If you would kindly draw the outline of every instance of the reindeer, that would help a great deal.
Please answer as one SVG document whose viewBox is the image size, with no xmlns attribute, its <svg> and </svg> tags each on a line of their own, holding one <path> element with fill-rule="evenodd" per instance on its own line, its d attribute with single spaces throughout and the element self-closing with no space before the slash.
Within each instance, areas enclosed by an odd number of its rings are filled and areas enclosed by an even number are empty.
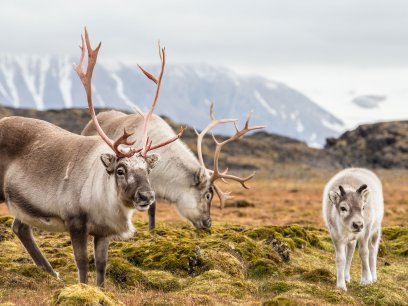
<svg viewBox="0 0 408 306">
<path fill-rule="evenodd" d="M 327 184 L 324 190 L 323 199 L 323 216 L 330 233 L 336 252 L 337 287 L 346 291 L 346 281 L 350 283 L 350 268 L 354 251 L 357 243 L 362 264 L 361 281 L 362 286 L 377 281 L 376 263 L 381 234 L 381 224 L 384 212 L 383 203 L 383 195 L 381 182 L 377 176 L 372 172 L 366 169 L 358 168 L 350 168 L 337 173 Z"/>
<path fill-rule="evenodd" d="M 254 177 L 255 172 L 245 178 L 229 175 L 226 171 L 221 173 L 218 168 L 218 160 L 223 146 L 251 131 L 263 128 L 264 126 L 249 127 L 250 114 L 244 128 L 240 131 L 236 125 L 236 119 L 216 119 L 214 115 L 214 105 L 211 103 L 210 114 L 211 120 L 207 127 L 198 135 L 197 144 L 198 160 L 181 140 L 176 141 L 164 149 L 157 150 L 163 160 L 151 173 L 150 178 L 152 186 L 157 196 L 176 203 L 176 207 L 179 214 L 189 220 L 197 229 L 210 228 L 211 224 L 210 208 L 214 192 L 218 195 L 222 207 L 230 197 L 230 193 L 223 193 L 216 183 L 218 179 L 238 181 L 245 189 L 249 188 L 245 183 Z M 103 128 L 110 137 L 117 137 L 123 129 L 134 131 L 142 130 L 143 122 L 143 117 L 138 114 L 127 114 L 117 111 L 100 112 L 97 117 Z M 217 145 L 214 156 L 214 170 L 207 169 L 203 161 L 201 145 L 204 135 L 212 130 L 216 125 L 234 123 L 236 132 L 232 137 Z M 150 124 L 149 136 L 154 140 L 176 135 L 170 126 L 160 117 L 153 115 Z M 149 217 L 149 230 L 155 229 L 155 222 L 156 202 L 150 206 L 148 211 Z M 90 121 L 83 130 L 81 135 L 96 135 L 96 130 Z"/>
<path fill-rule="evenodd" d="M 85 28 L 85 37 L 88 54 L 88 64 L 86 74 L 82 69 L 85 52 L 84 40 L 82 36 L 81 56 L 79 64 L 75 68 L 84 86 L 93 123 L 99 136 L 82 136 L 71 133 L 44 121 L 20 117 L 7 117 L 0 120 L 0 199 L 5 200 L 11 215 L 15 217 L 12 228 L 32 258 L 35 264 L 54 276 L 58 275 L 36 245 L 31 230 L 31 226 L 50 231 L 69 232 L 72 244 L 80 282 L 87 283 L 88 275 L 87 235 L 93 236 L 97 286 L 103 286 L 109 241 L 111 237 L 129 238 L 134 231 L 131 218 L 135 209 L 145 211 L 155 200 L 155 195 L 149 183 L 148 174 L 158 163 L 159 158 L 157 154 L 146 154 L 151 150 L 165 145 L 177 139 L 178 135 L 154 146 L 147 135 L 147 123 L 150 116 L 146 116 L 143 132 L 144 144 L 141 148 L 133 148 L 126 130 L 114 141 L 105 134 L 99 124 L 93 108 L 91 78 L 101 44 L 95 49 L 91 48 L 88 34 Z M 152 113 L 155 101 L 150 111 Z M 123 145 L 129 147 L 124 150 Z"/>
</svg>

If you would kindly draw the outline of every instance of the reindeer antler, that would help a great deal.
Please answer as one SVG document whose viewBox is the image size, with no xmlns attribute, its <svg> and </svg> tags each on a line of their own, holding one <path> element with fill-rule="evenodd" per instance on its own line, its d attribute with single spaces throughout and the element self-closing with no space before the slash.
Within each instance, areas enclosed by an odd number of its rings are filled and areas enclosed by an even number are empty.
<svg viewBox="0 0 408 306">
<path fill-rule="evenodd" d="M 214 104 L 215 103 L 211 102 L 210 111 L 210 118 L 211 120 L 207 127 L 202 130 L 200 134 L 196 131 L 195 131 L 198 137 L 197 138 L 197 152 L 199 161 L 201 166 L 206 169 L 202 154 L 202 141 L 205 135 L 215 127 L 215 126 L 231 122 L 235 122 L 238 120 L 236 119 L 231 119 L 233 118 L 225 119 L 216 119 L 214 113 Z"/>
<path fill-rule="evenodd" d="M 85 41 L 88 54 L 88 64 L 86 74 L 83 70 L 83 66 L 85 51 L 84 39 L 82 35 L 81 36 L 82 43 L 80 60 L 78 65 L 74 65 L 74 68 L 82 82 L 86 92 L 88 104 L 88 109 L 91 115 L 94 124 L 97 131 L 100 136 L 115 153 L 119 157 L 130 157 L 137 153 L 141 152 L 142 156 L 145 157 L 148 151 L 164 146 L 180 138 L 184 130 L 182 127 L 178 134 L 172 138 L 159 144 L 153 146 L 147 135 L 148 122 L 152 114 L 156 104 L 160 89 L 161 80 L 163 75 L 165 62 L 165 50 L 161 49 L 160 57 L 162 61 L 162 68 L 159 79 L 157 79 L 152 75 L 140 67 L 147 77 L 154 81 L 157 85 L 156 95 L 152 105 L 147 115 L 144 115 L 143 142 L 143 148 L 129 148 L 127 152 L 123 152 L 119 148 L 120 145 L 132 146 L 136 141 L 129 141 L 129 137 L 133 135 L 133 132 L 129 133 L 124 129 L 123 135 L 114 141 L 107 136 L 102 129 L 97 119 L 92 100 L 92 76 L 101 44 L 98 45 L 96 49 L 92 49 L 86 27 L 85 28 Z"/>
<path fill-rule="evenodd" d="M 152 80 L 156 85 L 156 89 L 155 96 L 150 109 L 146 114 L 140 113 L 144 118 L 144 122 L 142 144 L 143 142 L 142 156 L 146 157 L 147 152 L 164 146 L 171 143 L 180 138 L 186 128 L 181 127 L 178 134 L 172 138 L 157 144 L 153 145 L 147 134 L 147 127 L 149 120 L 150 120 L 157 102 L 160 92 L 161 84 L 165 66 L 166 61 L 166 57 L 165 48 L 161 48 L 160 41 L 158 45 L 159 49 L 159 55 L 161 62 L 161 69 L 158 79 L 152 74 L 147 71 L 139 65 L 138 66 L 148 79 Z"/>
<path fill-rule="evenodd" d="M 244 188 L 248 189 L 250 188 L 244 184 L 255 176 L 255 172 L 248 176 L 244 178 L 228 174 L 228 168 L 223 172 L 219 172 L 219 159 L 221 151 L 224 145 L 225 145 L 240 138 L 242 136 L 251 131 L 264 128 L 266 126 L 258 126 L 250 127 L 249 124 L 251 113 L 249 113 L 244 127 L 243 129 L 239 130 L 236 124 L 237 119 L 222 119 L 216 120 L 214 116 L 213 104 L 212 102 L 210 109 L 210 115 L 211 121 L 209 125 L 199 134 L 198 133 L 197 146 L 198 155 L 200 163 L 211 175 L 211 180 L 212 185 L 220 200 L 221 208 L 223 208 L 226 201 L 231 198 L 230 192 L 223 192 L 215 183 L 216 179 L 221 179 L 222 181 L 227 182 L 227 180 L 231 180 L 239 182 Z M 236 130 L 235 134 L 222 142 L 218 142 L 213 134 L 212 135 L 216 145 L 214 156 L 214 169 L 212 170 L 206 168 L 203 160 L 202 153 L 202 140 L 205 134 L 209 131 L 213 129 L 216 125 L 229 122 L 233 122 Z"/>
<path fill-rule="evenodd" d="M 88 33 L 85 26 L 85 39 L 86 47 L 88 55 L 88 63 L 86 73 L 83 70 L 83 66 L 85 51 L 84 39 L 82 35 L 81 36 L 82 43 L 80 47 L 81 53 L 80 60 L 78 65 L 74 65 L 74 69 L 77 73 L 83 85 L 86 92 L 88 105 L 88 109 L 90 113 L 97 132 L 100 136 L 108 145 L 115 153 L 119 157 L 131 157 L 136 153 L 141 151 L 141 149 L 137 150 L 131 149 L 126 153 L 122 152 L 119 148 L 120 145 L 125 145 L 130 146 L 134 144 L 134 141 L 129 141 L 128 138 L 134 133 L 128 133 L 125 129 L 123 135 L 119 137 L 115 142 L 107 136 L 102 129 L 97 119 L 93 104 L 92 97 L 92 80 L 93 70 L 95 66 L 97 59 L 98 53 L 101 46 L 100 42 L 95 49 L 92 49 L 90 42 Z"/>
</svg>

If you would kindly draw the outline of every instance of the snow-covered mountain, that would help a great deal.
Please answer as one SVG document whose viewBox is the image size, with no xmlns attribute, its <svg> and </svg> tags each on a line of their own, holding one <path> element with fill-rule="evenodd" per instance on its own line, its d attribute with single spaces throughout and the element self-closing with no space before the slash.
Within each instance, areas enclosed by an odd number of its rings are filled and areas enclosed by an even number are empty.
<svg viewBox="0 0 408 306">
<path fill-rule="evenodd" d="M 253 111 L 251 124 L 265 124 L 267 131 L 303 140 L 312 145 L 323 146 L 327 137 L 337 136 L 344 127 L 343 122 L 323 109 L 303 94 L 281 83 L 269 80 L 259 76 L 241 76 L 228 69 L 206 65 L 167 65 L 160 98 L 156 112 L 179 122 L 185 122 L 199 129 L 203 128 L 209 121 L 208 113 L 210 101 L 215 101 L 216 117 L 236 117 L 243 123 L 249 111 Z M 10 56 L 0 56 L 0 104 L 14 107 L 43 109 L 58 109 L 76 107 L 86 107 L 85 95 L 79 80 L 72 68 L 73 58 L 62 57 Z M 148 108 L 152 100 L 155 88 L 153 83 L 145 78 L 135 65 L 117 64 L 104 65 L 100 63 L 95 68 L 93 80 L 94 88 L 94 102 L 96 107 L 104 107 L 131 110 L 134 104 L 144 110 Z M 216 131 L 229 134 L 234 130 L 230 126 L 221 128 Z M 147 66 L 146 68 L 154 73 L 158 71 L 158 66 Z"/>
</svg>

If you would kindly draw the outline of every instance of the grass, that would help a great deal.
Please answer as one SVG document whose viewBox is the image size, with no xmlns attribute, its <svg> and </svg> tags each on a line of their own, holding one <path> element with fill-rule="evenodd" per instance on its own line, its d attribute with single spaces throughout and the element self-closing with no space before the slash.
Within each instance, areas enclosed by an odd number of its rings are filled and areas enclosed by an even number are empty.
<svg viewBox="0 0 408 306">
<path fill-rule="evenodd" d="M 368 286 L 359 285 L 360 261 L 356 252 L 351 271 L 352 282 L 348 285 L 348 293 L 335 289 L 335 263 L 333 246 L 321 220 L 320 205 L 321 192 L 327 174 L 315 174 L 311 180 L 293 179 L 261 180 L 251 184 L 257 187 L 246 192 L 231 185 L 236 198 L 233 203 L 221 211 L 215 207 L 211 211 L 215 222 L 211 231 L 197 231 L 177 217 L 173 204 L 160 203 L 158 210 L 158 228 L 151 233 L 147 231 L 146 215 L 137 213 L 134 221 L 137 232 L 133 238 L 127 241 L 112 242 L 109 251 L 106 289 L 102 291 L 94 287 L 95 271 L 90 271 L 90 286 L 78 285 L 76 271 L 69 237 L 65 234 L 34 231 L 37 242 L 53 266 L 60 274 L 61 280 L 52 278 L 34 265 L 28 255 L 10 229 L 12 219 L 6 216 L 0 217 L 0 304 L 15 305 L 237 305 L 408 305 L 408 183 L 407 176 L 399 172 L 384 172 L 379 173 L 384 182 L 386 210 L 380 256 L 378 260 L 378 283 Z M 4 205 L 0 205 L 0 214 L 7 214 Z M 89 251 L 92 255 L 92 248 L 90 243 Z"/>
<path fill-rule="evenodd" d="M 406 305 L 408 298 L 408 274 L 407 257 L 397 239 L 405 239 L 406 227 L 385 227 L 383 241 L 384 251 L 379 260 L 379 283 L 364 287 L 359 285 L 359 260 L 355 260 L 352 269 L 352 280 L 347 293 L 335 289 L 335 270 L 333 249 L 327 231 L 311 227 L 305 228 L 297 225 L 285 226 L 252 226 L 216 224 L 210 232 L 195 231 L 188 228 L 182 223 L 171 224 L 159 223 L 157 230 L 148 234 L 145 222 L 135 222 L 138 232 L 131 240 L 111 243 L 110 256 L 107 272 L 107 287 L 104 292 L 94 287 L 76 284 L 76 270 L 73 264 L 72 251 L 67 235 L 35 232 L 46 256 L 53 262 L 65 262 L 58 269 L 62 280 L 53 279 L 33 265 L 16 238 L 11 235 L 0 243 L 0 263 L 2 270 L 0 281 L 0 302 L 18 305 L 118 305 L 122 303 L 126 305 L 205 304 L 211 305 L 226 304 L 271 305 L 298 304 L 399 305 Z M 283 260 L 270 241 L 270 236 L 286 245 L 290 253 L 290 260 Z M 0 229 L 8 234 L 10 219 L 4 216 L 0 220 Z M 95 273 L 91 272 L 91 283 Z"/>
</svg>

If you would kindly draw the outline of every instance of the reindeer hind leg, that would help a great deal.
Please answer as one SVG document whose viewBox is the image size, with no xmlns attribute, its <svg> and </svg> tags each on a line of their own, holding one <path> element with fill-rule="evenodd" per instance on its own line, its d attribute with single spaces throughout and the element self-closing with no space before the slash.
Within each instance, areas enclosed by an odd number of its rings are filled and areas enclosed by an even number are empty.
<svg viewBox="0 0 408 306">
<path fill-rule="evenodd" d="M 52 267 L 48 261 L 44 256 L 38 247 L 33 237 L 31 228 L 26 224 L 25 224 L 20 220 L 16 218 L 11 226 L 13 231 L 22 243 L 25 248 L 30 255 L 36 265 L 42 268 L 47 272 L 53 276 L 58 278 L 58 273 L 54 271 Z"/>
</svg>

